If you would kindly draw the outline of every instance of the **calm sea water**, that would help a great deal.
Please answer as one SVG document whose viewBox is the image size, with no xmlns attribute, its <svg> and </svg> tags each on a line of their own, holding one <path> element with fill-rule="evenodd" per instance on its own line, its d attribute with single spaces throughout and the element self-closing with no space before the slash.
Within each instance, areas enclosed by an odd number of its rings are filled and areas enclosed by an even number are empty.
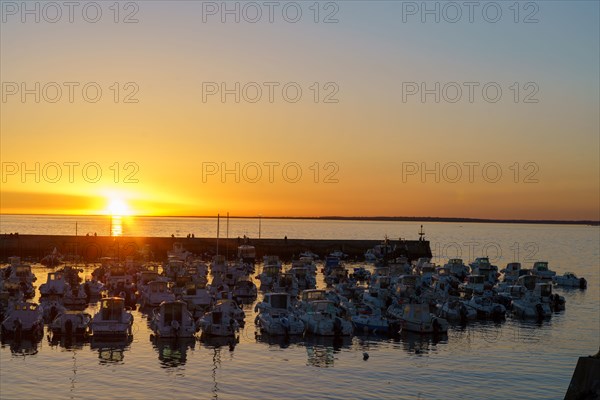
<svg viewBox="0 0 600 400">
<path fill-rule="evenodd" d="M 202 342 L 198 340 L 152 343 L 146 314 L 134 310 L 135 324 L 133 340 L 129 343 L 52 343 L 47 336 L 39 342 L 3 343 L 0 349 L 0 399 L 86 399 L 127 398 L 228 399 L 249 398 L 272 399 L 328 398 L 451 399 L 563 398 L 578 357 L 596 353 L 600 345 L 600 228 L 585 226 L 429 223 L 423 226 L 439 264 L 457 255 L 469 261 L 479 255 L 488 255 L 501 267 L 512 260 L 521 261 L 528 268 L 534 260 L 547 260 L 558 273 L 573 271 L 588 280 L 587 291 L 555 289 L 568 301 L 566 310 L 539 324 L 509 319 L 502 323 L 473 323 L 464 328 L 452 327 L 447 335 L 436 340 L 430 336 L 404 334 L 396 339 L 359 335 L 343 340 L 299 338 L 288 341 L 259 337 L 255 332 L 253 304 L 246 307 L 247 322 L 236 343 Z M 267 220 L 261 220 L 261 237 L 343 238 L 381 239 L 386 235 L 392 238 L 416 238 L 420 224 L 403 222 Z M 106 219 L 95 217 L 62 217 L 2 216 L 1 232 L 74 234 L 74 222 L 78 222 L 79 234 L 110 229 Z M 213 219 L 169 218 L 136 218 L 123 225 L 123 235 L 168 236 L 172 233 L 180 235 L 215 236 L 217 222 Z M 230 220 L 230 236 L 258 236 L 258 220 Z M 37 286 L 45 281 L 48 269 L 36 264 Z M 369 352 L 368 360 L 363 360 L 363 352 Z M 88 311 L 95 312 L 95 303 Z"/>
</svg>

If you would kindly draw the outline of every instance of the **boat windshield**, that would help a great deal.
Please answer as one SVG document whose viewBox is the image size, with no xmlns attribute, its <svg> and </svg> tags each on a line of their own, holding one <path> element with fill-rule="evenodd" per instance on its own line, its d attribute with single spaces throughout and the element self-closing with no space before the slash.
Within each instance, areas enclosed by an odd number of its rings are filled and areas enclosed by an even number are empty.
<svg viewBox="0 0 600 400">
<path fill-rule="evenodd" d="M 102 302 L 102 320 L 120 320 L 122 315 L 124 302 L 121 300 L 114 300 L 112 301 L 106 300 Z"/>
<path fill-rule="evenodd" d="M 287 297 L 287 295 L 283 294 L 279 294 L 281 295 L 273 295 L 272 294 L 270 303 L 272 308 L 287 309 L 288 302 Z"/>
<path fill-rule="evenodd" d="M 173 303 L 169 303 L 163 304 L 164 316 L 164 324 L 170 324 L 174 320 L 180 323 L 182 322 L 182 304 L 177 302 Z"/>
</svg>

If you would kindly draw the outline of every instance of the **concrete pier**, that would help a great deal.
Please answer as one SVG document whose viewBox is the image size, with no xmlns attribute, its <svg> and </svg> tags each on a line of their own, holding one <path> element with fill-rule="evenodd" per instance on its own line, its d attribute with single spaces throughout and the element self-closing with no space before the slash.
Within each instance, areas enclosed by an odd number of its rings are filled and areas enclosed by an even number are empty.
<svg viewBox="0 0 600 400">
<path fill-rule="evenodd" d="M 217 245 L 217 238 L 137 237 L 34 235 L 0 235 L 0 260 L 5 262 L 9 256 L 19 256 L 24 260 L 37 261 L 49 254 L 56 248 L 62 255 L 77 255 L 82 261 L 95 262 L 101 257 L 116 257 L 123 259 L 128 256 L 138 256 L 143 249 L 150 249 L 155 260 L 166 260 L 167 251 L 172 249 L 175 242 L 181 243 L 185 249 L 197 255 L 212 255 L 216 253 Z M 336 250 L 340 250 L 349 255 L 349 259 L 363 260 L 365 251 L 382 242 L 378 240 L 328 240 L 306 239 L 251 239 L 249 244 L 255 246 L 258 259 L 267 254 L 279 255 L 283 260 L 289 260 L 308 249 L 322 257 Z M 430 242 L 423 240 L 388 241 L 402 249 L 398 254 L 403 253 L 411 260 L 421 257 L 431 257 Z M 233 259 L 237 253 L 237 248 L 241 242 L 236 238 L 225 239 L 221 238 L 219 242 L 219 253 Z"/>
<path fill-rule="evenodd" d="M 579 358 L 568 389 L 564 399 L 567 400 L 585 400 L 600 399 L 600 350 L 597 355 L 593 356 Z"/>
</svg>

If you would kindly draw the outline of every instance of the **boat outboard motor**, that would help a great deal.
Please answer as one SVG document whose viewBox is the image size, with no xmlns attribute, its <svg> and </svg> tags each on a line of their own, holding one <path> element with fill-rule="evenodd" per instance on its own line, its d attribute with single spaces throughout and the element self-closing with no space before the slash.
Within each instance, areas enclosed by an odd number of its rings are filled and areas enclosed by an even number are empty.
<svg viewBox="0 0 600 400">
<path fill-rule="evenodd" d="M 587 283 L 586 279 L 582 277 L 582 278 L 579 279 L 579 285 L 580 289 L 585 289 L 587 287 Z"/>
<path fill-rule="evenodd" d="M 467 322 L 468 312 L 466 306 L 463 304 L 461 304 L 459 312 L 460 314 L 460 321 L 463 325 L 464 324 Z"/>
<path fill-rule="evenodd" d="M 64 325 L 65 331 L 65 332 L 67 335 L 71 335 L 73 332 L 73 322 L 69 319 L 68 318 Z"/>
<path fill-rule="evenodd" d="M 171 328 L 176 337 L 177 336 L 178 336 L 180 328 L 180 325 L 178 321 L 174 319 L 174 320 L 171 321 Z"/>
<path fill-rule="evenodd" d="M 501 306 L 499 305 L 495 305 L 492 311 L 492 315 L 493 319 L 495 319 L 499 320 L 504 318 L 505 316 Z"/>
<path fill-rule="evenodd" d="M 51 309 L 50 307 L 49 320 L 52 321 L 55 319 L 58 314 L 58 313 L 57 309 L 55 305 L 52 305 Z"/>
<path fill-rule="evenodd" d="M 437 334 L 439 333 L 441 327 L 439 322 L 437 318 L 435 318 L 432 323 L 433 331 L 436 335 Z"/>
<path fill-rule="evenodd" d="M 537 305 L 536 303 L 536 310 L 537 318 L 539 319 L 543 319 L 544 315 L 544 312 L 542 304 L 538 303 Z"/>
<path fill-rule="evenodd" d="M 336 317 L 334 320 L 333 327 L 335 337 L 336 336 L 340 336 L 343 334 L 342 327 L 342 323 L 339 317 Z"/>
<path fill-rule="evenodd" d="M 286 336 L 288 336 L 289 335 L 290 325 L 289 321 L 287 317 L 284 317 L 280 320 Z"/>
<path fill-rule="evenodd" d="M 22 322 L 20 319 L 16 319 L 15 321 L 14 319 L 13 325 L 15 338 L 20 339 L 22 335 Z"/>
</svg>

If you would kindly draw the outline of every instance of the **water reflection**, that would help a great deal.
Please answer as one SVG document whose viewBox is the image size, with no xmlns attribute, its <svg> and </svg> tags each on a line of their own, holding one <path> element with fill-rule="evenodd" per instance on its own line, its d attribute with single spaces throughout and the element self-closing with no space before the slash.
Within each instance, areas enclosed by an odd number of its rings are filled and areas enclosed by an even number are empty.
<svg viewBox="0 0 600 400">
<path fill-rule="evenodd" d="M 111 218 L 111 226 L 110 233 L 111 231 L 111 236 L 122 236 L 123 234 L 123 217 L 117 215 L 113 215 L 109 218 Z"/>
<path fill-rule="evenodd" d="M 92 337 L 91 342 L 91 349 L 98 350 L 99 360 L 100 364 L 122 363 L 126 352 L 128 350 L 133 339 L 130 335 L 128 338 L 117 339 L 101 338 L 96 338 Z"/>
<path fill-rule="evenodd" d="M 304 339 L 301 335 L 293 335 L 289 336 L 281 335 L 269 335 L 265 333 L 260 333 L 260 331 L 256 331 L 255 338 L 257 342 L 269 345 L 270 346 L 278 346 L 283 349 L 284 348 L 288 348 L 290 345 L 303 343 Z"/>
<path fill-rule="evenodd" d="M 425 334 L 403 331 L 400 335 L 400 341 L 404 350 L 410 354 L 425 355 L 430 353 L 438 344 L 448 344 L 448 334 Z"/>
<path fill-rule="evenodd" d="M 200 337 L 201 343 L 207 348 L 213 349 L 217 349 L 223 347 L 228 347 L 230 351 L 234 351 L 235 347 L 239 342 L 239 336 L 235 337 L 225 337 L 213 336 L 205 335 L 203 332 Z"/>
<path fill-rule="evenodd" d="M 52 334 L 47 335 L 48 344 L 52 347 L 61 347 L 67 350 L 81 350 L 88 341 L 87 337 L 79 335 L 78 336 L 68 335 Z"/>
<path fill-rule="evenodd" d="M 335 359 L 335 355 L 343 349 L 349 349 L 352 344 L 352 339 L 350 336 L 338 337 L 312 336 L 306 336 L 304 344 L 306 346 L 307 358 L 307 365 L 318 367 L 330 367 L 334 366 Z"/>
<path fill-rule="evenodd" d="M 42 337 L 38 335 L 38 336 L 31 335 L 18 338 L 12 337 L 7 337 L 3 335 L 0 343 L 2 348 L 9 347 L 13 356 L 29 356 L 34 355 L 38 353 L 38 346 L 42 339 Z"/>
<path fill-rule="evenodd" d="M 181 338 L 175 339 L 159 338 L 153 337 L 151 340 L 154 348 L 158 353 L 160 363 L 162 368 L 174 368 L 185 364 L 187 359 L 187 353 L 188 349 L 194 349 L 196 340 L 195 338 Z"/>
</svg>

